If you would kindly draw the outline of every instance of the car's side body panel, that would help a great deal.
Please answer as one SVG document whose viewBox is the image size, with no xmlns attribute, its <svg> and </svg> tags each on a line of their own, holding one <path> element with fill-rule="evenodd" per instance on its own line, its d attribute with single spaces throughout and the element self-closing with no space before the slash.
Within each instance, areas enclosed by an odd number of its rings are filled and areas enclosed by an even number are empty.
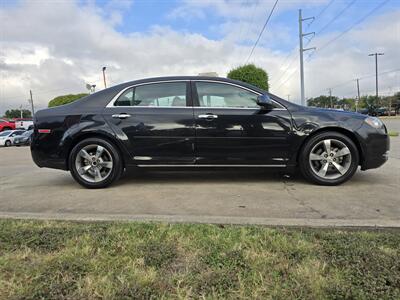
<svg viewBox="0 0 400 300">
<path fill-rule="evenodd" d="M 122 155 L 125 165 L 241 165 L 280 166 L 293 167 L 297 165 L 298 153 L 308 137 L 322 130 L 341 130 L 354 138 L 361 153 L 361 165 L 363 169 L 373 168 L 382 164 L 388 148 L 388 139 L 387 134 L 368 127 L 364 122 L 365 116 L 358 114 L 302 107 L 270 94 L 272 99 L 281 105 L 282 109 L 273 110 L 255 109 L 204 108 L 196 105 L 192 89 L 188 88 L 187 107 L 154 108 L 150 107 L 109 107 L 110 101 L 123 90 L 131 86 L 152 82 L 209 80 L 238 85 L 260 94 L 267 92 L 247 84 L 227 79 L 203 77 L 169 77 L 143 80 L 122 84 L 96 93 L 70 104 L 37 112 L 35 116 L 35 127 L 31 143 L 32 157 L 38 166 L 63 169 L 68 169 L 68 156 L 73 146 L 80 140 L 89 136 L 101 136 L 115 143 Z M 209 113 L 218 114 L 218 122 L 198 118 L 199 115 Z M 125 119 L 113 118 L 114 114 L 130 113 L 130 118 Z M 49 129 L 48 133 L 40 133 L 38 129 Z"/>
</svg>

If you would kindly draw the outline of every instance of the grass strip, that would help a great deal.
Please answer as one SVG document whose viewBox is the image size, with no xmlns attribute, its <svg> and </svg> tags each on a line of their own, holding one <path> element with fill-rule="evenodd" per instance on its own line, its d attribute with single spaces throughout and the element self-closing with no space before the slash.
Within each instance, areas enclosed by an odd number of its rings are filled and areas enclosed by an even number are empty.
<svg viewBox="0 0 400 300">
<path fill-rule="evenodd" d="M 400 231 L 366 231 L 360 230 L 273 228 L 258 226 L 233 226 L 190 224 L 96 222 L 90 223 L 46 221 L 10 220 L 2 219 L 0 223 L 0 299 L 86 299 L 90 298 L 123 299 L 199 299 L 227 299 L 400 299 Z"/>
</svg>

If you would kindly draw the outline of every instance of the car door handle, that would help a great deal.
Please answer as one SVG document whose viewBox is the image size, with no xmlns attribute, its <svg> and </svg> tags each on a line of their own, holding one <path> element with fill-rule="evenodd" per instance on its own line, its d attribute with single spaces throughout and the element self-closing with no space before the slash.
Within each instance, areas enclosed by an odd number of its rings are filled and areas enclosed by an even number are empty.
<svg viewBox="0 0 400 300">
<path fill-rule="evenodd" d="M 121 114 L 116 114 L 112 115 L 112 118 L 126 119 L 127 118 L 132 117 L 130 116 L 132 115 L 123 113 Z"/>
<path fill-rule="evenodd" d="M 210 120 L 217 119 L 218 117 L 218 115 L 210 114 L 202 114 L 197 116 L 199 117 L 197 118 L 201 119 L 205 119 Z"/>
</svg>

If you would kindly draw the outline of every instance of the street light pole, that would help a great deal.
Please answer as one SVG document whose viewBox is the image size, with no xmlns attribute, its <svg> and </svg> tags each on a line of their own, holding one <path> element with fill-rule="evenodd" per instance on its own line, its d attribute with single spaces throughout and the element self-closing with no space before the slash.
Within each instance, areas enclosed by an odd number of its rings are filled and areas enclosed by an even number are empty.
<svg viewBox="0 0 400 300">
<path fill-rule="evenodd" d="M 372 53 L 367 56 L 375 56 L 375 65 L 376 81 L 376 99 L 377 103 L 379 103 L 378 92 L 378 56 L 384 55 L 384 53 Z"/>
<path fill-rule="evenodd" d="M 356 102 L 356 106 L 355 109 L 356 107 L 356 112 L 358 112 L 358 105 L 360 101 L 360 91 L 359 84 L 359 80 L 358 78 L 356 79 L 357 85 L 357 91 L 358 97 Z"/>
<path fill-rule="evenodd" d="M 106 81 L 105 73 L 106 67 L 103 67 L 102 69 L 103 75 L 104 87 L 107 88 Z"/>
<path fill-rule="evenodd" d="M 34 116 L 34 106 L 32 92 L 30 89 L 30 100 L 32 115 L 32 119 Z"/>
</svg>

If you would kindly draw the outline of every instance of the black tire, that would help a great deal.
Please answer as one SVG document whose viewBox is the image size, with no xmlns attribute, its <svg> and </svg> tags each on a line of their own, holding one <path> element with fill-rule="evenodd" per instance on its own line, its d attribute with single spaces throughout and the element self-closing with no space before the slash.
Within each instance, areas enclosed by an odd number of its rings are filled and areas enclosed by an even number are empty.
<svg viewBox="0 0 400 300">
<path fill-rule="evenodd" d="M 11 142 L 12 141 L 8 140 L 6 141 L 5 142 L 5 147 L 10 147 L 11 146 Z"/>
<path fill-rule="evenodd" d="M 299 158 L 299 164 L 300 170 L 303 176 L 308 180 L 314 183 L 321 185 L 331 186 L 338 185 L 349 180 L 353 176 L 357 169 L 359 164 L 359 152 L 356 146 L 352 140 L 347 136 L 337 132 L 324 132 L 316 135 L 310 138 L 302 148 Z M 349 162 L 347 171 L 338 178 L 332 179 L 325 178 L 318 176 L 312 168 L 309 158 L 312 150 L 317 144 L 327 139 L 330 139 L 339 141 L 345 145 L 350 151 L 350 157 L 351 161 Z"/>
<path fill-rule="evenodd" d="M 117 148 L 113 144 L 108 141 L 104 139 L 98 138 L 89 138 L 82 141 L 75 145 L 70 153 L 69 158 L 69 167 L 71 174 L 76 181 L 81 185 L 87 188 L 94 189 L 107 187 L 120 178 L 123 170 L 123 162 L 120 153 Z M 77 169 L 76 162 L 77 157 L 79 153 L 84 147 L 90 145 L 98 145 L 106 149 L 112 158 L 112 167 L 110 172 L 108 176 L 103 180 L 96 182 L 92 182 L 84 179 L 79 173 Z"/>
</svg>

